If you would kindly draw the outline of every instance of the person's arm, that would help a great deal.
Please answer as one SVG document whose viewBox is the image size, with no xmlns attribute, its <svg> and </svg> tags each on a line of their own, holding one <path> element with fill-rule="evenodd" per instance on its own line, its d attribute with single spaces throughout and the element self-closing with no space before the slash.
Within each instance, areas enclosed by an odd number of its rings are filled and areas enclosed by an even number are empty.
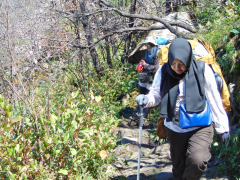
<svg viewBox="0 0 240 180">
<path fill-rule="evenodd" d="M 213 75 L 212 69 L 208 66 L 210 65 L 205 64 L 205 71 L 204 75 L 205 79 L 205 92 L 207 100 L 211 109 L 211 110 L 215 124 L 215 128 L 217 132 L 217 134 L 221 134 L 225 132 L 229 132 L 229 123 L 227 114 L 225 110 L 224 109 L 221 97 L 219 91 L 218 93 L 217 85 L 214 74 Z"/>
<path fill-rule="evenodd" d="M 158 46 L 156 46 L 152 47 L 153 50 L 151 51 L 151 55 L 152 56 L 148 57 L 153 59 L 153 64 L 149 64 L 147 63 L 145 64 L 143 69 L 150 71 L 156 71 L 159 67 L 159 62 L 157 56 L 156 58 L 157 49 L 158 51 Z M 145 58 L 146 60 L 146 55 Z M 146 54 L 147 56 L 147 53 Z"/>
<path fill-rule="evenodd" d="M 147 96 L 149 100 L 146 106 L 144 107 L 150 107 L 157 106 L 161 101 L 160 91 L 161 79 L 161 69 L 163 68 L 159 68 L 155 75 L 153 82 L 152 87 L 150 90 L 150 92 L 145 96 Z"/>
</svg>

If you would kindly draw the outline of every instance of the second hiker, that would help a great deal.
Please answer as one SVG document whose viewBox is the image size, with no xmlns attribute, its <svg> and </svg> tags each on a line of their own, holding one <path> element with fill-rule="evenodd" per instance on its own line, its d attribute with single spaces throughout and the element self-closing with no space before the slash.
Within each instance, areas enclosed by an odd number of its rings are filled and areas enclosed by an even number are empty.
<svg viewBox="0 0 240 180">
<path fill-rule="evenodd" d="M 144 43 L 145 44 L 147 48 L 146 51 L 145 58 L 140 61 L 139 64 L 141 64 L 143 68 L 139 74 L 139 94 L 148 94 L 150 89 L 151 89 L 152 83 L 154 77 L 154 73 L 156 72 L 159 67 L 159 64 L 157 56 L 156 58 L 157 49 L 158 51 L 158 46 L 156 38 L 152 36 L 148 36 L 150 37 L 147 37 Z M 144 121 L 146 121 L 150 108 L 145 108 L 143 112 Z M 137 112 L 135 116 L 131 117 L 134 120 L 138 120 L 139 118 L 139 106 L 137 106 Z"/>
</svg>

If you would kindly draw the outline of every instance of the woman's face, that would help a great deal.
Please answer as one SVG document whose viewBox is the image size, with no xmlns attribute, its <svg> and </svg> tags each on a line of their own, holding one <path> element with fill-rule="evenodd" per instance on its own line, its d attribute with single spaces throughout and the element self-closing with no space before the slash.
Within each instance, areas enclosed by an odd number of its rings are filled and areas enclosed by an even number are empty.
<svg viewBox="0 0 240 180">
<path fill-rule="evenodd" d="M 151 49 L 151 45 L 148 43 L 146 43 L 146 45 L 149 52 Z"/>
<path fill-rule="evenodd" d="M 181 74 L 186 71 L 186 67 L 182 61 L 178 59 L 174 59 L 171 65 L 171 67 L 177 74 Z"/>
</svg>

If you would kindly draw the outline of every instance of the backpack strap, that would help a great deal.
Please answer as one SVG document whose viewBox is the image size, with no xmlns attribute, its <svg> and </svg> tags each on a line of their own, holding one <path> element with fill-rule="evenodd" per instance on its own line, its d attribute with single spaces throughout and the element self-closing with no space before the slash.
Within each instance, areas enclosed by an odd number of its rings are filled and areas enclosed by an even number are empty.
<svg viewBox="0 0 240 180">
<path fill-rule="evenodd" d="M 223 82 L 222 78 L 217 74 L 219 73 L 215 73 L 211 65 L 209 65 L 212 70 L 214 74 L 217 85 L 218 92 L 220 93 L 220 97 L 221 95 L 221 94 L 223 86 Z"/>
<path fill-rule="evenodd" d="M 223 86 L 223 82 L 222 78 L 217 74 L 219 73 L 214 73 L 215 78 L 217 85 L 218 90 L 220 94 L 221 97 L 221 94 Z"/>
<path fill-rule="evenodd" d="M 161 87 L 163 82 L 164 76 L 166 72 L 166 66 L 167 66 L 165 62 L 162 66 L 161 71 L 161 80 L 160 93 L 161 91 Z"/>
</svg>

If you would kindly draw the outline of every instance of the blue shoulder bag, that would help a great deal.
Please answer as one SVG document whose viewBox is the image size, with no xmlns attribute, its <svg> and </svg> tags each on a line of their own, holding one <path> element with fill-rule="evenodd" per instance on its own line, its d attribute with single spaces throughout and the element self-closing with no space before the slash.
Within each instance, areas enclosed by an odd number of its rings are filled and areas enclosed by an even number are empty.
<svg viewBox="0 0 240 180">
<path fill-rule="evenodd" d="M 188 112 L 187 113 L 185 104 L 180 104 L 179 111 L 179 124 L 182 129 L 184 129 L 192 127 L 200 127 L 209 126 L 213 123 L 213 119 L 210 107 L 206 99 L 205 101 L 205 108 L 202 112 L 198 113 L 194 113 Z"/>
</svg>

